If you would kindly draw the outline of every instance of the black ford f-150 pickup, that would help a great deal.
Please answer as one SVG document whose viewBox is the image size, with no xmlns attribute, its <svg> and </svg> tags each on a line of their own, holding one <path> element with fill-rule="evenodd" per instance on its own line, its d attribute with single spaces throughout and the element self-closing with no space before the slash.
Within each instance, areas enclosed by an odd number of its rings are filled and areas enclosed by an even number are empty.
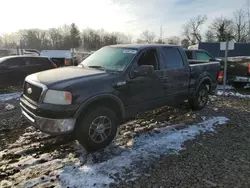
<svg viewBox="0 0 250 188">
<path fill-rule="evenodd" d="M 204 108 L 208 100 L 208 94 L 213 92 L 217 85 L 217 77 L 220 70 L 220 66 L 218 62 L 190 65 L 182 47 L 169 45 L 157 45 L 117 45 L 104 47 L 92 54 L 76 67 L 70 67 L 62 68 L 51 71 L 45 71 L 30 75 L 25 80 L 23 93 L 20 99 L 20 103 L 23 115 L 36 127 L 42 131 L 53 135 L 70 133 L 74 133 L 76 139 L 89 151 L 95 151 L 108 145 L 113 139 L 117 131 L 117 127 L 121 121 L 133 117 L 139 112 L 150 110 L 165 105 L 173 105 L 182 104 L 184 100 L 188 100 L 190 105 L 195 111 Z"/>
</svg>

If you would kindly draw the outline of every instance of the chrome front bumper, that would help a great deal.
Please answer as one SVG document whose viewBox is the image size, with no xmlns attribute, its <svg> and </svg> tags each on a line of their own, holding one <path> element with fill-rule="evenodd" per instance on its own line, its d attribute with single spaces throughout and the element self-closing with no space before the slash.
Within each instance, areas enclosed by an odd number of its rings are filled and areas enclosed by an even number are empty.
<svg viewBox="0 0 250 188">
<path fill-rule="evenodd" d="M 35 127 L 42 131 L 43 132 L 53 135 L 58 135 L 70 133 L 74 130 L 76 119 L 53 119 L 37 116 L 32 113 L 25 108 L 22 104 L 20 104 L 21 106 L 22 113 L 27 120 Z"/>
</svg>

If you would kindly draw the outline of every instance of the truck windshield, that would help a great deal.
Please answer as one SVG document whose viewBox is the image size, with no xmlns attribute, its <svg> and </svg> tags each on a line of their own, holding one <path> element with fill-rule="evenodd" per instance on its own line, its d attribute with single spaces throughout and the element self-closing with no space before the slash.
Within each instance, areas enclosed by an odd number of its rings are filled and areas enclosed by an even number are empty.
<svg viewBox="0 0 250 188">
<path fill-rule="evenodd" d="M 124 70 L 131 61 L 137 52 L 137 50 L 133 49 L 126 48 L 110 47 L 104 47 L 94 53 L 85 59 L 81 64 L 82 65 L 85 67 L 96 68 L 102 68 L 103 70 L 110 71 L 117 71 L 119 72 L 124 71 Z"/>
</svg>

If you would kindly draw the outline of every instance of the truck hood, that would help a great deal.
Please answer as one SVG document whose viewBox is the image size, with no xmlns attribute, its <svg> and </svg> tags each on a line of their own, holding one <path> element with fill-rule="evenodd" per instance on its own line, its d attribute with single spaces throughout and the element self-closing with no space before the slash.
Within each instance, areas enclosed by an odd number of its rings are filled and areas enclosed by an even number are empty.
<svg viewBox="0 0 250 188">
<path fill-rule="evenodd" d="M 95 69 L 89 69 L 78 67 L 67 67 L 63 68 L 59 68 L 51 70 L 44 71 L 33 74 L 26 78 L 43 84 L 49 87 L 60 84 L 62 84 L 65 86 L 76 83 L 78 79 L 79 80 L 82 80 L 82 78 L 87 78 L 89 79 L 98 78 L 109 75 L 109 74 L 104 71 Z"/>
</svg>

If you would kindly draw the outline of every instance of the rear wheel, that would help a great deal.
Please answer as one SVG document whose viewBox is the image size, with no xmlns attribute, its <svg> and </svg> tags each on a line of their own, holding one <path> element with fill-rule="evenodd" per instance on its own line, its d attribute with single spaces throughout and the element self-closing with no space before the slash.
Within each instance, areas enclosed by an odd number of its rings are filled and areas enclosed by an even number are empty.
<svg viewBox="0 0 250 188">
<path fill-rule="evenodd" d="M 195 95 L 192 99 L 189 99 L 189 103 L 192 109 L 195 110 L 200 110 L 204 108 L 207 104 L 209 97 L 209 91 L 208 87 L 204 84 L 201 84 Z"/>
<path fill-rule="evenodd" d="M 75 132 L 76 138 L 79 142 L 82 146 L 83 145 L 86 150 L 91 152 L 94 151 L 101 149 L 105 147 L 111 143 L 115 136 L 117 131 L 118 120 L 115 113 L 110 109 L 105 107 L 101 107 L 95 106 L 97 107 L 93 108 L 80 119 L 77 125 Z"/>
<path fill-rule="evenodd" d="M 241 89 L 245 87 L 246 85 L 246 83 L 238 82 L 234 82 L 233 85 L 234 88 L 237 89 Z"/>
</svg>

